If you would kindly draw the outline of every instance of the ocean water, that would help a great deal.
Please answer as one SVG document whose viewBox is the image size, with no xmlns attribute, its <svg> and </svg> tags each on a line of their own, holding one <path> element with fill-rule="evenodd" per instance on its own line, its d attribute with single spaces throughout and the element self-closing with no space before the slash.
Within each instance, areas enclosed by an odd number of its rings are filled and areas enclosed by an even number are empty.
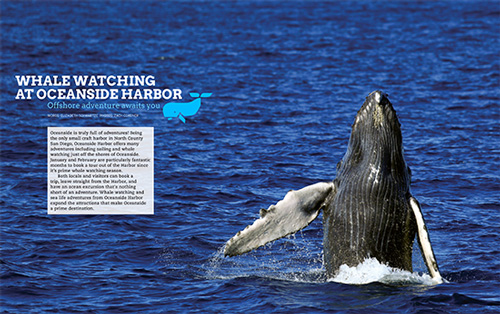
<svg viewBox="0 0 500 314">
<path fill-rule="evenodd" d="M 1 194 L 0 309 L 2 313 L 489 313 L 500 313 L 500 2 L 451 1 L 437 2 L 376 1 L 310 2 L 249 1 L 233 2 L 1 1 L 1 90 L 0 99 L 1 161 Z M 322 217 L 300 232 L 240 257 L 223 258 L 223 243 L 257 218 L 259 209 L 278 202 L 288 190 L 335 178 L 335 166 L 346 150 L 352 122 L 365 97 L 375 89 L 385 90 L 397 110 L 402 126 L 406 159 L 413 172 L 412 193 L 420 202 L 445 284 L 433 284 L 417 251 L 414 255 L 414 273 L 405 272 L 368 260 L 356 267 L 344 267 L 336 278 L 327 279 L 322 262 Z M 154 126 L 155 164 L 155 216 L 89 215 L 47 216 L 47 126 Z M 16 100 L 17 85 L 14 75 L 154 75 L 160 88 L 181 88 L 187 102 L 189 92 L 212 92 L 212 97 L 203 100 L 199 112 L 182 123 L 179 119 L 166 120 L 159 110 L 74 110 L 48 109 L 46 100 Z"/>
</svg>

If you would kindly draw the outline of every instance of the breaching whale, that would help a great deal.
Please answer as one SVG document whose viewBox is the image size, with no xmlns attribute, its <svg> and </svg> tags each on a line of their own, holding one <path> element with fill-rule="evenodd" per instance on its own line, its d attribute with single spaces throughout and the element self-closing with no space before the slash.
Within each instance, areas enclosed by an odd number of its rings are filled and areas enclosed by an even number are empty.
<svg viewBox="0 0 500 314">
<path fill-rule="evenodd" d="M 303 229 L 313 221 L 323 208 L 324 240 L 324 263 L 328 277 L 334 277 L 341 265 L 356 266 L 368 258 L 375 258 L 380 262 L 395 268 L 412 271 L 412 254 L 414 238 L 416 234 L 423 258 L 431 276 L 438 283 L 442 280 L 419 203 L 410 193 L 411 172 L 404 159 L 400 124 L 395 111 L 386 94 L 378 90 L 369 94 L 355 118 L 346 154 L 338 164 L 336 178 L 331 182 L 320 182 L 286 194 L 284 199 L 266 209 L 261 209 L 260 218 L 230 239 L 224 247 L 224 256 L 233 256 L 245 253 L 278 239 Z"/>
</svg>

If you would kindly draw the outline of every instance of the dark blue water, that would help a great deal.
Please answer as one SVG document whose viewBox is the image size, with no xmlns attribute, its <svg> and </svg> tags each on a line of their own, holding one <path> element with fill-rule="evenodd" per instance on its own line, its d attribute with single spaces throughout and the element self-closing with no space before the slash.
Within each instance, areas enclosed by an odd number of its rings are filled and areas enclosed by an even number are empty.
<svg viewBox="0 0 500 314">
<path fill-rule="evenodd" d="M 140 313 L 189 312 L 214 313 L 240 312 L 317 313 L 495 313 L 500 311 L 500 2 L 202 2 L 63 2 L 1 1 L 1 211 L 1 309 L 3 313 Z M 401 119 L 407 161 L 413 172 L 412 193 L 421 203 L 442 275 L 449 282 L 439 285 L 428 284 L 421 259 L 415 258 L 415 273 L 399 274 L 394 271 L 373 283 L 351 284 L 327 281 L 321 261 L 322 224 L 320 219 L 296 235 L 238 258 L 223 258 L 219 251 L 227 240 L 258 217 L 258 210 L 280 200 L 288 190 L 335 178 L 335 166 L 345 152 L 352 122 L 366 95 L 377 88 L 387 92 Z M 47 216 L 47 126 L 154 126 L 155 138 L 155 216 Z M 45 100 L 17 101 L 15 74 L 57 75 L 95 74 L 154 75 L 160 88 L 181 88 L 187 100 L 189 92 L 212 92 L 195 116 L 168 121 L 161 113 L 138 109 L 108 111 L 123 116 L 98 117 L 103 111 L 48 110 Z M 368 273 L 389 271 L 381 265 L 368 269 Z M 364 283 L 363 273 L 354 271 L 354 278 Z"/>
</svg>

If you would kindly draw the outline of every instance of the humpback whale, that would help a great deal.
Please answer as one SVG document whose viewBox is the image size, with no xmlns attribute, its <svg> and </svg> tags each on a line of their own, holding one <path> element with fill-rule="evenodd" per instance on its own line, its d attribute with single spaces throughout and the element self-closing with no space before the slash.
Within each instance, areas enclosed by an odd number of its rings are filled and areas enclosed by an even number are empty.
<svg viewBox="0 0 500 314">
<path fill-rule="evenodd" d="M 401 128 L 396 112 L 386 94 L 378 90 L 369 94 L 358 113 L 353 124 L 347 151 L 337 166 L 337 176 L 332 182 L 321 182 L 296 190 L 289 191 L 282 200 L 266 209 L 260 209 L 260 218 L 226 242 L 224 249 L 224 256 L 234 256 L 248 252 L 275 240 L 294 233 L 308 226 L 323 209 L 323 259 L 328 277 L 335 277 L 341 265 L 356 266 L 368 258 L 376 258 L 379 262 L 395 268 L 412 271 L 412 257 L 413 243 L 416 235 L 422 255 L 430 275 L 439 284 L 442 280 L 419 203 L 410 192 L 411 172 L 404 159 Z"/>
</svg>

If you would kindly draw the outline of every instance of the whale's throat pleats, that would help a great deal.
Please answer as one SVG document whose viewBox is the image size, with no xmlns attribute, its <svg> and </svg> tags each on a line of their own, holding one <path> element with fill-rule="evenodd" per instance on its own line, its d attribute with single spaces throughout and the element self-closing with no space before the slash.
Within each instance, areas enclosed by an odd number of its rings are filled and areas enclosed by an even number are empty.
<svg viewBox="0 0 500 314">
<path fill-rule="evenodd" d="M 411 270 L 411 249 L 416 228 L 406 201 L 406 196 L 409 191 L 409 183 L 403 187 L 394 179 L 390 169 L 370 165 L 358 171 L 351 171 L 336 179 L 337 192 L 325 212 L 324 219 L 325 232 L 324 237 L 327 269 L 334 271 L 342 264 L 346 263 L 351 266 L 355 266 L 370 257 L 375 257 L 381 262 L 390 262 L 391 266 Z M 393 256 L 398 252 L 399 256 Z"/>
</svg>

